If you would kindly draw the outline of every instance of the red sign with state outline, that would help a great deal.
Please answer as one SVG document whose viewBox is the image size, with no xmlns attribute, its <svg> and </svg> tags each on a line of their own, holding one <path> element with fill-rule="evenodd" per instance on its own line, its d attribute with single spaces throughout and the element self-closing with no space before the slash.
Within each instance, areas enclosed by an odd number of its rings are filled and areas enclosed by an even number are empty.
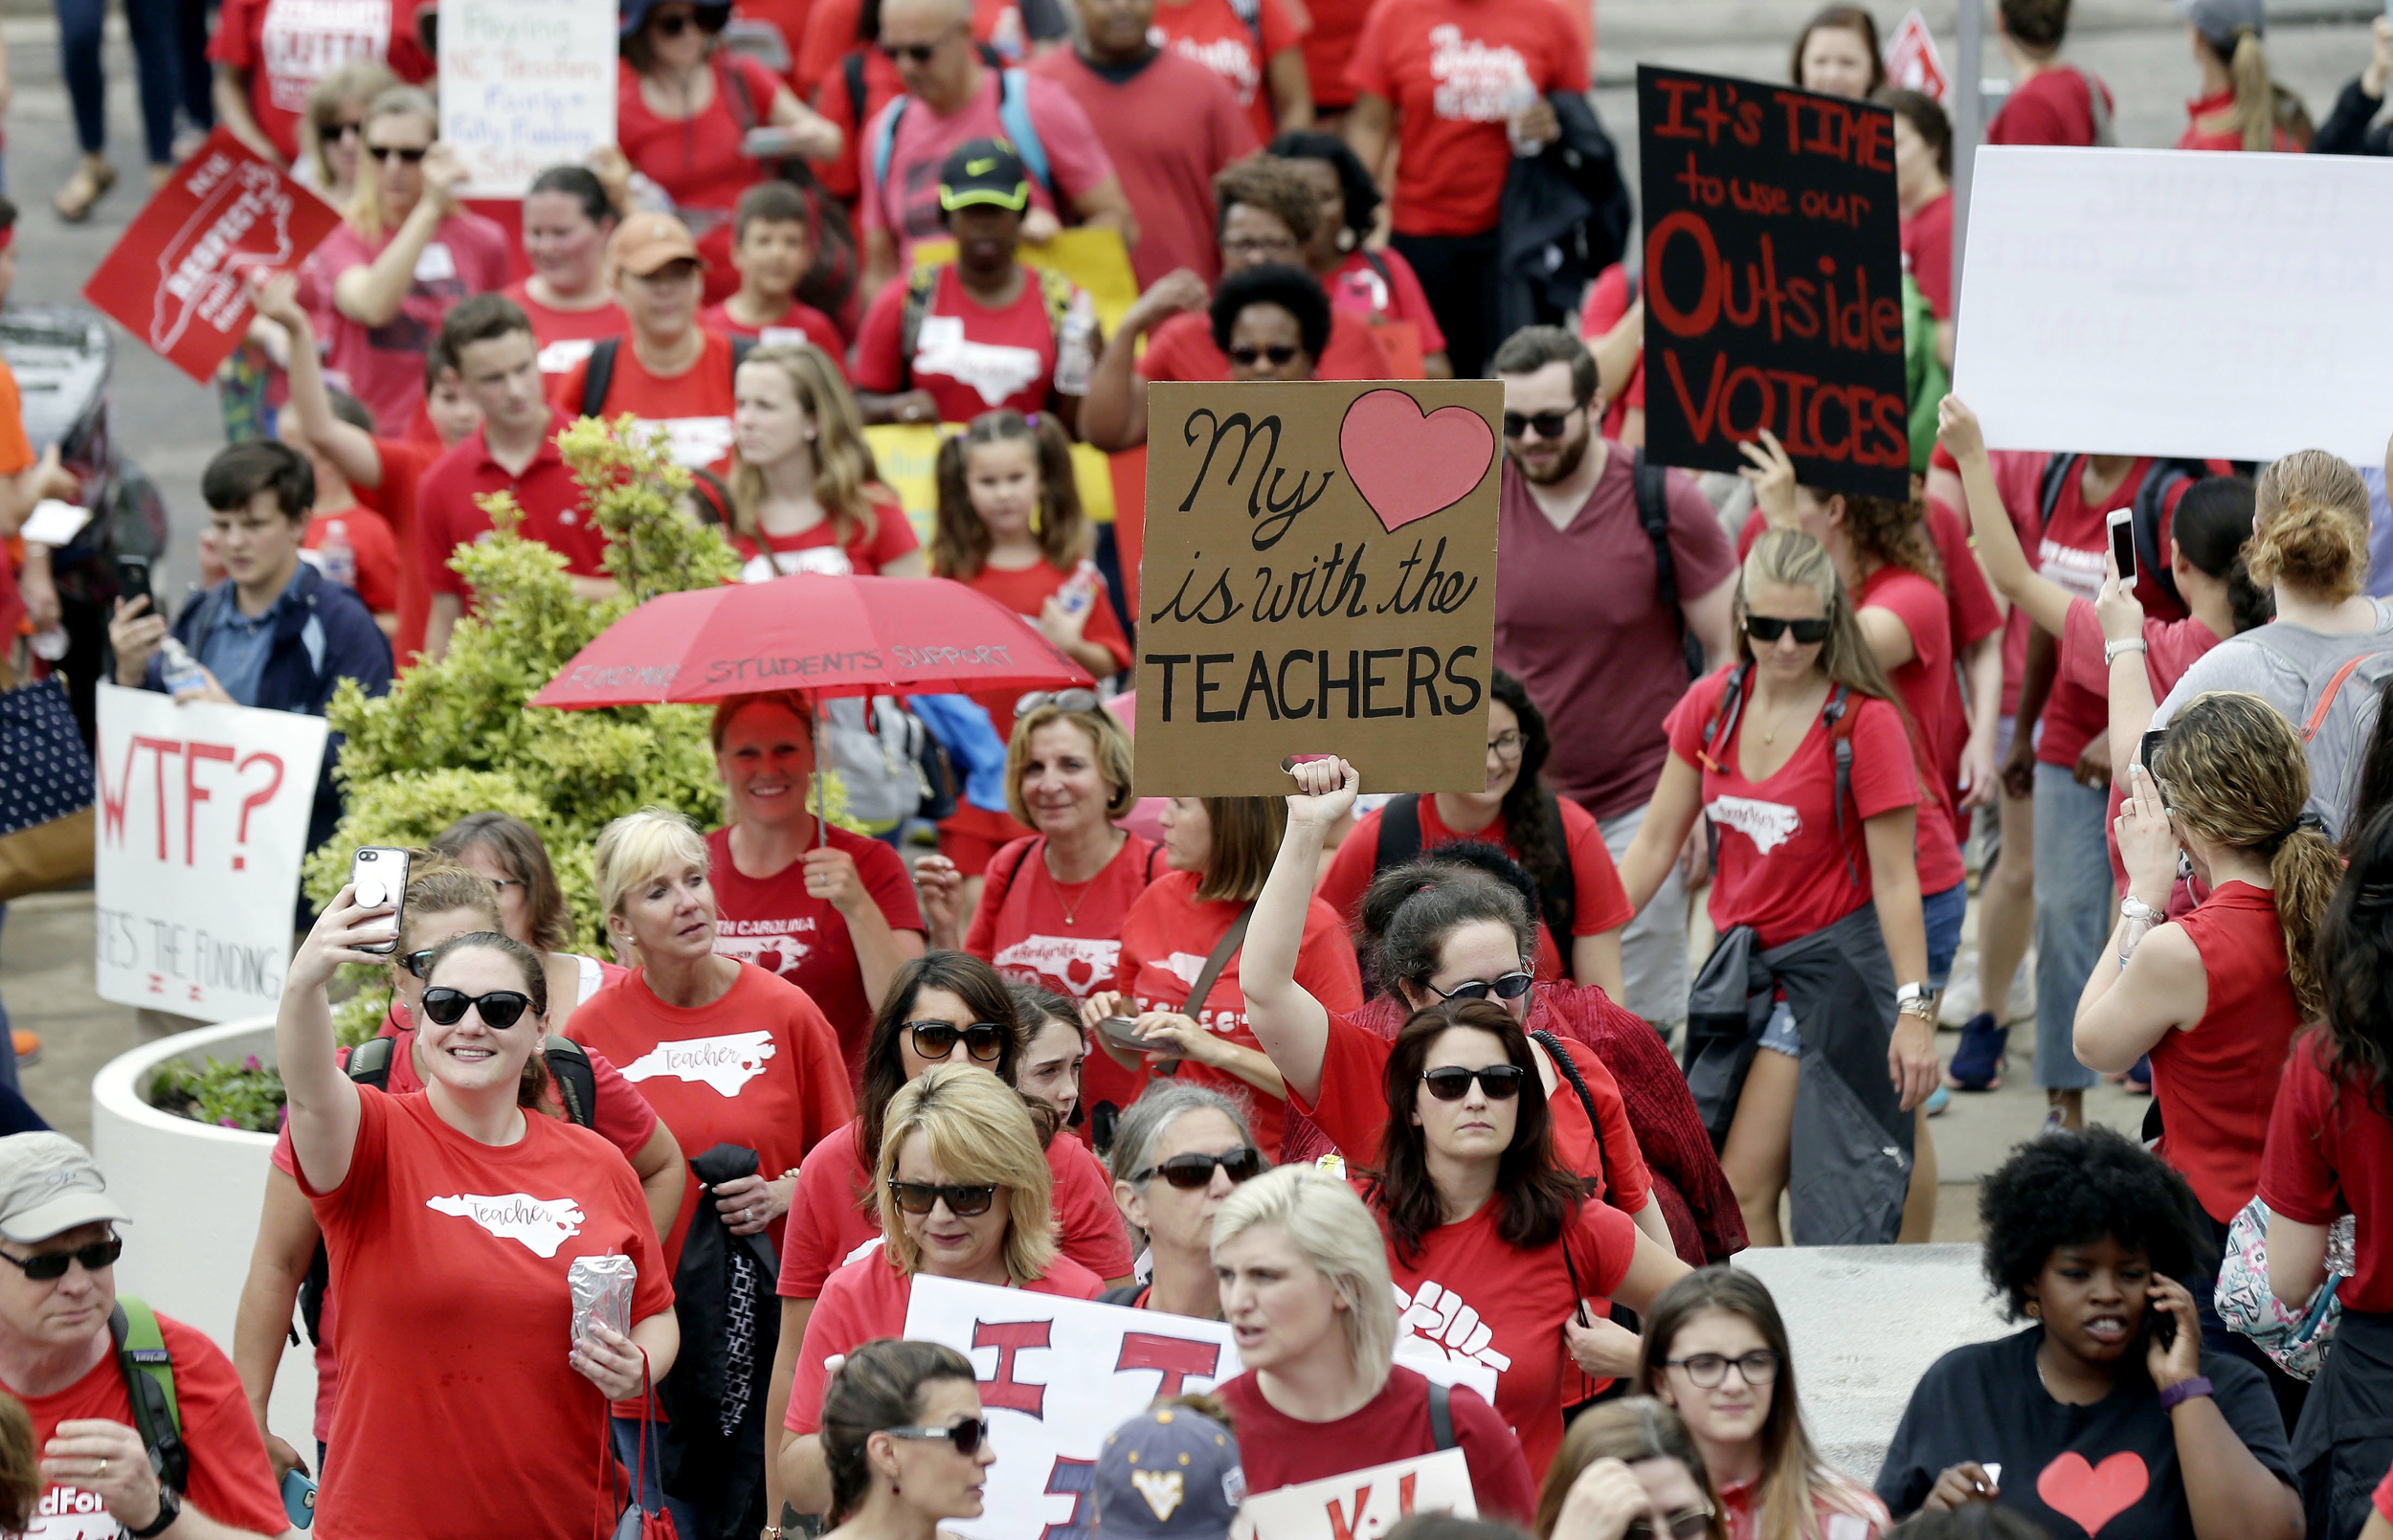
<svg viewBox="0 0 2393 1540">
<path fill-rule="evenodd" d="M 1921 12 L 1915 8 L 1905 16 L 1886 44 L 1885 65 L 1890 82 L 1903 88 L 1918 91 L 1949 108 L 1953 102 L 1951 82 L 1932 33 Z"/>
<path fill-rule="evenodd" d="M 244 337 L 252 313 L 241 279 L 251 270 L 276 271 L 295 268 L 338 226 L 339 214 L 319 197 L 219 127 L 151 198 L 83 288 L 84 298 L 126 327 L 144 345 L 204 385 Z"/>
</svg>

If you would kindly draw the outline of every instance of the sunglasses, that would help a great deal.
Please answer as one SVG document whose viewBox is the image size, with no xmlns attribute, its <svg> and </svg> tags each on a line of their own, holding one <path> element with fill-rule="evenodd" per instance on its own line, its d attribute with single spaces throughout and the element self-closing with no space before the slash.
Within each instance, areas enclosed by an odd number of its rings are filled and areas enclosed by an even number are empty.
<svg viewBox="0 0 2393 1540">
<path fill-rule="evenodd" d="M 950 1055 L 959 1038 L 963 1039 L 970 1059 L 985 1062 L 995 1062 L 1001 1056 L 1008 1030 L 1000 1024 L 992 1022 L 974 1022 L 961 1028 L 944 1021 L 905 1022 L 904 1028 L 910 1033 L 916 1054 L 925 1060 L 943 1061 Z"/>
<path fill-rule="evenodd" d="M 1789 619 L 1780 617 L 1748 614 L 1744 621 L 1746 633 L 1754 639 L 1773 644 L 1791 630 L 1795 640 L 1800 645 L 1814 645 L 1824 641 L 1830 634 L 1831 622 L 1828 618 Z"/>
<path fill-rule="evenodd" d="M 882 51 L 893 63 L 910 61 L 919 67 L 928 65 L 941 46 L 936 43 L 898 45 L 882 44 Z"/>
<path fill-rule="evenodd" d="M 71 1261 L 79 1262 L 87 1273 L 96 1273 L 116 1263 L 124 1248 L 122 1239 L 113 1238 L 70 1251 L 39 1253 L 25 1259 L 0 1251 L 0 1257 L 18 1267 L 30 1282 L 55 1281 L 64 1276 Z"/>
<path fill-rule="evenodd" d="M 1526 971 L 1511 971 L 1491 981 L 1468 980 L 1448 991 L 1440 991 L 1433 985 L 1426 986 L 1443 1000 L 1479 1000 L 1492 997 L 1507 1001 L 1516 999 L 1528 993 L 1534 983 L 1533 975 Z"/>
<path fill-rule="evenodd" d="M 531 1006 L 528 995 L 517 991 L 497 991 L 475 996 L 450 987 L 432 987 L 423 992 L 422 1008 L 429 1019 L 445 1026 L 458 1023 L 469 1006 L 476 1008 L 482 1023 L 493 1030 L 503 1031 L 513 1026 Z"/>
<path fill-rule="evenodd" d="M 1251 368 L 1259 362 L 1266 360 L 1274 367 L 1285 367 L 1295 359 L 1301 351 L 1299 347 L 1288 345 L 1272 345 L 1264 347 L 1242 346 L 1230 347 L 1228 354 L 1232 361 L 1239 365 Z"/>
<path fill-rule="evenodd" d="M 694 12 L 674 12 L 656 16 L 651 24 L 656 33 L 666 37 L 677 37 L 693 29 L 703 29 L 703 25 Z"/>
<path fill-rule="evenodd" d="M 424 949 L 405 954 L 397 959 L 400 967 L 419 980 L 424 978 L 437 949 Z"/>
<path fill-rule="evenodd" d="M 377 162 L 386 164 L 394 157 L 410 166 L 420 164 L 429 152 L 429 147 L 409 147 L 368 145 L 365 151 Z"/>
<path fill-rule="evenodd" d="M 1096 710 L 1102 703 L 1096 693 L 1087 689 L 1075 688 L 1060 691 L 1033 691 L 1020 696 L 1015 705 L 1015 717 L 1018 719 L 1050 704 L 1067 712 L 1085 712 Z"/>
<path fill-rule="evenodd" d="M 1532 414 L 1509 412 L 1503 414 L 1503 433 L 1508 439 L 1525 437 L 1529 430 L 1533 428 L 1537 436 L 1549 439 L 1558 439 L 1564 433 L 1571 417 L 1578 408 L 1567 411 L 1542 413 Z"/>
<path fill-rule="evenodd" d="M 353 135 L 362 134 L 363 123 L 357 120 L 347 120 L 333 123 L 318 123 L 317 127 L 321 138 L 336 142 L 345 140 Z"/>
<path fill-rule="evenodd" d="M 1682 1369 L 1695 1387 L 1706 1389 L 1716 1388 L 1723 1384 L 1732 1365 L 1740 1378 L 1748 1386 L 1772 1383 L 1778 1374 L 1780 1360 L 1775 1351 L 1764 1349 L 1752 1350 L 1733 1358 L 1716 1353 L 1699 1353 L 1681 1359 L 1665 1360 L 1666 1367 Z"/>
<path fill-rule="evenodd" d="M 944 1199 L 950 1214 L 958 1217 L 973 1216 L 989 1212 L 998 1188 L 996 1184 L 973 1185 L 912 1183 L 891 1179 L 888 1185 L 897 1206 L 904 1213 L 918 1216 L 928 1216 Z"/>
<path fill-rule="evenodd" d="M 1702 1540 L 1711 1531 L 1712 1512 L 1709 1507 L 1688 1510 L 1668 1519 L 1666 1530 L 1657 1530 L 1650 1518 L 1632 1519 L 1622 1530 L 1622 1540 L 1659 1540 L 1664 1532 L 1673 1540 Z"/>
<path fill-rule="evenodd" d="M 1210 1185 L 1214 1170 L 1218 1167 L 1237 1185 L 1261 1174 L 1265 1165 L 1260 1149 L 1247 1145 L 1217 1155 L 1193 1152 L 1176 1155 L 1138 1172 L 1131 1180 L 1140 1184 L 1159 1174 L 1174 1188 L 1191 1192 Z"/>
<path fill-rule="evenodd" d="M 1474 1078 L 1490 1101 L 1511 1100 L 1519 1094 L 1528 1072 L 1519 1065 L 1505 1064 L 1488 1066 L 1475 1070 L 1451 1065 L 1425 1071 L 1420 1078 L 1434 1099 L 1444 1102 L 1459 1101 L 1466 1095 Z"/>
<path fill-rule="evenodd" d="M 903 1426 L 881 1430 L 895 1438 L 912 1440 L 951 1440 L 956 1454 L 968 1458 L 975 1456 L 990 1434 L 990 1425 L 986 1417 L 969 1419 L 950 1426 Z"/>
</svg>

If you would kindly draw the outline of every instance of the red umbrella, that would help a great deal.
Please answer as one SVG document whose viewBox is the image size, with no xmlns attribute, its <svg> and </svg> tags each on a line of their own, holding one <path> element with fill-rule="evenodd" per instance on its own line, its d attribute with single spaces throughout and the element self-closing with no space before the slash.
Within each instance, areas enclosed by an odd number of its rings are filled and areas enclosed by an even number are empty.
<svg viewBox="0 0 2393 1540">
<path fill-rule="evenodd" d="M 1090 675 L 1043 636 L 1027 619 L 984 594 L 952 580 L 796 574 L 759 584 L 737 584 L 662 595 L 642 604 L 584 647 L 528 703 L 568 709 L 713 701 L 758 693 L 799 691 L 816 698 L 879 694 L 939 694 L 1092 685 Z"/>
</svg>

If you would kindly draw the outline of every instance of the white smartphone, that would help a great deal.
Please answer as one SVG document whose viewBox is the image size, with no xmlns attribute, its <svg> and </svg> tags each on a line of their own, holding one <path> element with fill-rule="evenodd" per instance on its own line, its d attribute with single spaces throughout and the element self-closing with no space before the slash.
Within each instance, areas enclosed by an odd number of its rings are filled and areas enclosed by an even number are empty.
<svg viewBox="0 0 2393 1540">
<path fill-rule="evenodd" d="M 350 882 L 355 903 L 361 907 L 373 908 L 388 904 L 391 907 L 392 938 L 379 944 L 360 944 L 355 949 L 387 955 L 395 949 L 412 859 L 408 850 L 391 847 L 363 847 L 353 852 Z"/>
<path fill-rule="evenodd" d="M 2111 549 L 2117 568 L 2122 589 L 2132 588 L 2136 580 L 2136 547 L 2134 528 L 2134 512 L 2132 508 L 2120 508 L 2108 513 L 2107 520 Z"/>
</svg>

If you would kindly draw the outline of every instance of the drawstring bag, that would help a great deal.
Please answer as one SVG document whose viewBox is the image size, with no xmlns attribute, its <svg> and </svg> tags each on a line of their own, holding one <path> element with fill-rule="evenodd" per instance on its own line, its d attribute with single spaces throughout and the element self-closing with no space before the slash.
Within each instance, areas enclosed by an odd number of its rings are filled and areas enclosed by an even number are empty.
<svg viewBox="0 0 2393 1540">
<path fill-rule="evenodd" d="M 627 1502 L 618 1482 L 621 1467 L 612 1449 L 612 1406 L 601 1407 L 599 1452 L 605 1476 L 599 1494 L 600 1507 L 593 1534 L 604 1540 L 680 1540 L 676 1524 L 660 1501 L 659 1510 L 649 1512 L 640 1498 L 646 1487 L 654 1402 L 647 1357 L 643 1350 L 637 1462 Z M 609 1514 L 616 1515 L 610 1526 Z"/>
<path fill-rule="evenodd" d="M 2328 1277 L 2299 1310 L 2287 1307 L 2275 1295 L 2270 1283 L 2266 1239 L 2271 1210 L 2256 1195 L 2232 1219 L 2220 1261 L 2213 1306 L 2224 1324 L 2248 1338 L 2292 1377 L 2313 1380 L 2321 1367 L 2342 1309 L 2336 1291 L 2354 1269 L 2355 1219 L 2348 1214 L 2330 1226 L 2327 1252 Z"/>
</svg>

